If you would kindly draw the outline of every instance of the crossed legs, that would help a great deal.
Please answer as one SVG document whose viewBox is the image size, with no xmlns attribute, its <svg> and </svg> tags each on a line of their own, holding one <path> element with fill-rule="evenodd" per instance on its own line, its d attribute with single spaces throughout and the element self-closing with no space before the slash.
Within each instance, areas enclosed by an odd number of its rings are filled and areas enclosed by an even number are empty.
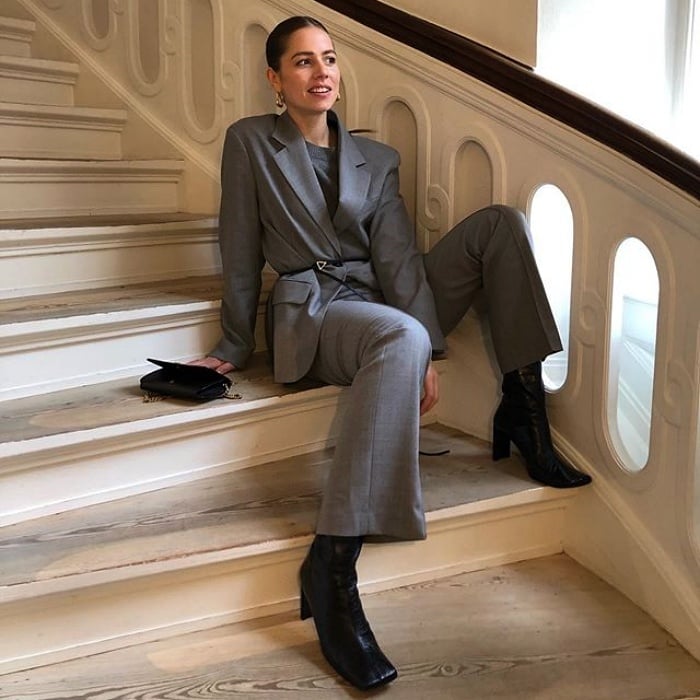
<svg viewBox="0 0 700 700">
<path fill-rule="evenodd" d="M 314 541 L 301 569 L 301 616 L 314 618 L 323 653 L 337 671 L 359 689 L 370 689 L 389 682 L 398 676 L 395 668 L 382 652 L 365 617 L 359 598 L 355 566 L 365 536 L 416 540 L 426 537 L 418 463 L 419 404 L 422 384 L 431 351 L 428 333 L 419 322 L 393 307 L 364 301 L 338 300 L 330 304 L 323 323 L 317 355 L 310 375 L 332 384 L 350 387 L 340 432 L 323 497 Z M 426 273 L 435 298 L 439 322 L 445 336 L 458 324 L 481 289 L 485 294 L 495 351 L 504 377 L 504 396 L 494 422 L 494 458 L 506 455 L 512 440 L 520 448 L 532 477 L 557 486 L 579 486 L 589 478 L 559 462 L 553 452 L 545 409 L 539 360 L 562 347 L 532 254 L 527 225 L 521 213 L 507 207 L 495 206 L 479 211 L 456 226 L 425 257 Z"/>
<path fill-rule="evenodd" d="M 403 312 L 385 305 L 360 301 L 342 300 L 331 302 L 324 320 L 317 356 L 310 375 L 329 383 L 349 387 L 340 431 L 317 525 L 317 532 L 330 535 L 370 535 L 401 539 L 422 539 L 425 533 L 418 461 L 419 404 L 424 374 L 430 358 L 431 349 L 428 334 L 420 323 Z"/>
</svg>

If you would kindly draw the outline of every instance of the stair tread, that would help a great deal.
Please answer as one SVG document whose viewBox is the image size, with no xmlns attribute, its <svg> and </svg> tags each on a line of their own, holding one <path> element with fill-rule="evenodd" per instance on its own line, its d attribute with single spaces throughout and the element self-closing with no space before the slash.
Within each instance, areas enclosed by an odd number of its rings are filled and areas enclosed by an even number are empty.
<svg viewBox="0 0 700 700">
<path fill-rule="evenodd" d="M 33 122 L 40 123 L 44 120 L 60 118 L 66 121 L 95 122 L 119 125 L 123 125 L 127 118 L 127 112 L 123 109 L 89 107 L 72 105 L 60 105 L 34 104 L 0 101 L 0 119 L 15 116 L 20 116 L 25 119 L 29 119 Z"/>
<path fill-rule="evenodd" d="M 50 173 L 95 175 L 105 173 L 111 174 L 136 172 L 140 174 L 168 174 L 181 172 L 184 166 L 184 161 L 180 159 L 127 159 L 114 161 L 110 160 L 94 160 L 90 161 L 80 160 L 0 158 L 0 175 L 9 175 L 15 173 L 23 174 L 34 172 Z"/>
<path fill-rule="evenodd" d="M 5 324 L 23 323 L 53 319 L 181 304 L 218 301 L 221 297 L 222 284 L 220 274 L 202 277 L 189 277 L 180 279 L 156 281 L 109 287 L 13 298 L 0 300 L 0 317 Z"/>
<path fill-rule="evenodd" d="M 165 212 L 161 213 L 153 213 L 90 215 L 82 215 L 66 217 L 47 217 L 39 219 L 12 219 L 0 220 L 0 232 L 8 230 L 24 230 L 62 228 L 86 228 L 118 226 L 129 226 L 176 222 L 192 222 L 200 220 L 209 223 L 215 220 L 213 215 L 204 213 L 174 212 Z"/>
<path fill-rule="evenodd" d="M 0 15 L 0 26 L 7 28 L 14 28 L 23 30 L 30 33 L 34 33 L 36 26 L 36 22 L 32 20 Z"/>
<path fill-rule="evenodd" d="M 153 401 L 144 401 L 144 395 L 139 386 L 139 376 L 53 392 L 46 394 L 0 402 L 0 445 L 24 442 L 57 435 L 179 414 L 190 413 L 218 406 L 240 410 L 250 402 L 293 394 L 319 386 L 310 381 L 287 385 L 274 383 L 265 353 L 256 353 L 247 367 L 230 375 L 234 382 L 234 389 L 242 398 L 237 400 L 219 399 L 203 404 L 170 398 Z M 142 373 L 158 369 L 153 364 Z"/>
<path fill-rule="evenodd" d="M 29 56 L 19 56 L 0 54 L 0 70 L 7 70 L 24 72 L 26 71 L 39 72 L 71 79 L 73 83 L 79 74 L 79 68 L 78 63 L 51 59 L 36 58 Z"/>
<path fill-rule="evenodd" d="M 118 571 L 151 564 L 176 567 L 178 560 L 199 556 L 230 558 L 234 550 L 273 543 L 311 535 L 319 502 L 319 496 L 332 451 L 326 449 L 107 503 L 5 527 L 0 532 L 0 590 L 45 581 L 59 581 L 105 571 L 118 575 Z M 429 515 L 445 509 L 530 492 L 549 491 L 529 480 L 518 458 L 492 463 L 488 443 L 435 423 L 420 430 L 423 446 L 450 448 L 450 454 L 420 457 L 426 510 Z"/>
</svg>

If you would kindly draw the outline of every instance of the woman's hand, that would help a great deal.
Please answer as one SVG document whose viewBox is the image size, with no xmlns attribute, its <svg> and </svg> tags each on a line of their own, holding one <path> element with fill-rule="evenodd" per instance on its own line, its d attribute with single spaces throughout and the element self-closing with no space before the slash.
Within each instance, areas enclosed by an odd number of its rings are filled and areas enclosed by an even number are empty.
<svg viewBox="0 0 700 700">
<path fill-rule="evenodd" d="M 235 370 L 235 366 L 229 362 L 211 356 L 207 356 L 203 358 L 191 361 L 188 364 L 192 365 L 203 366 L 216 371 L 222 375 Z"/>
<path fill-rule="evenodd" d="M 439 398 L 439 379 L 438 374 L 431 362 L 425 373 L 423 389 L 423 397 L 420 404 L 420 415 L 424 414 L 434 407 Z"/>
</svg>

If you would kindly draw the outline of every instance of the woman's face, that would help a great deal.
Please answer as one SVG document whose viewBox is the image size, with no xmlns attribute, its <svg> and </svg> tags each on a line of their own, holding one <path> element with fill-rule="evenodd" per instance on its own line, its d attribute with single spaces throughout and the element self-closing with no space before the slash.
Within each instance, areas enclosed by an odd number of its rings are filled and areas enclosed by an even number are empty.
<svg viewBox="0 0 700 700">
<path fill-rule="evenodd" d="M 282 93 L 290 116 L 306 117 L 328 111 L 337 100 L 340 75 L 336 55 L 331 38 L 325 31 L 316 27 L 305 27 L 294 32 L 289 38 L 285 53 L 281 56 L 279 72 L 268 67 L 267 77 L 274 90 Z"/>
</svg>

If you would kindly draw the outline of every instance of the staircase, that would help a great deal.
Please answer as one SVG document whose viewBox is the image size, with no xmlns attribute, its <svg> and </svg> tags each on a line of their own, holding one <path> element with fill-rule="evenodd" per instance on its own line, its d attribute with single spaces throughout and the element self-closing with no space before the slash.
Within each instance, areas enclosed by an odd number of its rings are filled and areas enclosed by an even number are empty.
<svg viewBox="0 0 700 700">
<path fill-rule="evenodd" d="M 0 492 L 0 675 L 185 633 L 294 610 L 298 596 L 296 572 L 312 537 L 316 509 L 344 395 L 339 388 L 301 383 L 292 387 L 273 384 L 263 352 L 244 372 L 233 374 L 235 397 L 198 405 L 172 400 L 144 401 L 137 378 L 149 370 L 147 356 L 180 361 L 205 354 L 218 337 L 219 284 L 214 217 L 181 211 L 178 193 L 184 173 L 181 159 L 123 160 L 121 136 L 129 118 L 128 110 L 75 105 L 73 87 L 80 78 L 79 65 L 32 56 L 34 21 L 0 16 Z M 421 437 L 426 451 L 450 450 L 447 455 L 423 457 L 422 466 L 430 534 L 425 542 L 366 547 L 359 575 L 366 593 L 561 552 L 566 509 L 575 494 L 541 487 L 527 480 L 518 458 L 493 464 L 487 444 L 428 418 Z"/>
</svg>

